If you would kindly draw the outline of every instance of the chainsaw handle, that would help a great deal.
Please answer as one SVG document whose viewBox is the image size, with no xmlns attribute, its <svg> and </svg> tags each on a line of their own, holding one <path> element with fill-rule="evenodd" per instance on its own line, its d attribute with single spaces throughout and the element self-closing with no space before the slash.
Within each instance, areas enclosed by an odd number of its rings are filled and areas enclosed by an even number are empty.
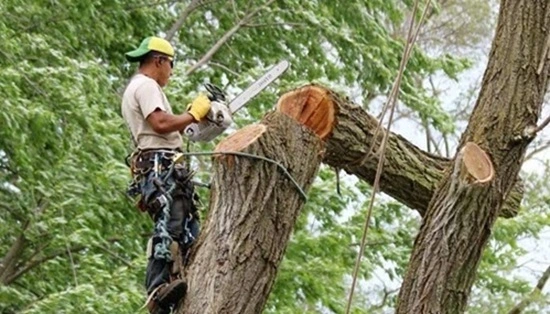
<svg viewBox="0 0 550 314">
<path fill-rule="evenodd" d="M 216 101 L 224 103 L 226 100 L 226 96 L 224 92 L 218 87 L 212 84 L 206 82 L 205 87 L 208 92 L 207 98 L 208 97 L 210 101 Z"/>
</svg>

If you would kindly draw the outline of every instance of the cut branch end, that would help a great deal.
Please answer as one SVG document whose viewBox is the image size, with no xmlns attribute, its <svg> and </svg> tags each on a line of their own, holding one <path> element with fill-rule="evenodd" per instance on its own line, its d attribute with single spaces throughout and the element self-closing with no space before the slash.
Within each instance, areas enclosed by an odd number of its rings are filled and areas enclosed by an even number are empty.
<svg viewBox="0 0 550 314">
<path fill-rule="evenodd" d="M 289 116 L 310 129 L 322 139 L 326 139 L 331 133 L 333 129 L 335 121 L 335 106 L 330 95 L 330 91 L 322 87 L 314 85 L 307 85 L 284 94 L 279 100 L 277 104 L 277 110 Z"/>
<path fill-rule="evenodd" d="M 238 152 L 243 150 L 258 139 L 266 130 L 266 126 L 262 124 L 252 124 L 244 127 L 237 132 L 230 135 L 220 142 L 216 147 L 214 151 L 217 152 L 221 152 L 234 151 Z"/>
<path fill-rule="evenodd" d="M 492 163 L 489 157 L 485 151 L 481 149 L 478 145 L 472 142 L 467 142 L 461 150 L 460 155 L 462 158 L 462 166 L 464 171 L 460 172 L 467 178 L 463 178 L 470 181 L 468 177 L 472 177 L 475 181 L 472 183 L 484 183 L 488 182 L 493 179 L 494 175 L 494 168 Z"/>
</svg>

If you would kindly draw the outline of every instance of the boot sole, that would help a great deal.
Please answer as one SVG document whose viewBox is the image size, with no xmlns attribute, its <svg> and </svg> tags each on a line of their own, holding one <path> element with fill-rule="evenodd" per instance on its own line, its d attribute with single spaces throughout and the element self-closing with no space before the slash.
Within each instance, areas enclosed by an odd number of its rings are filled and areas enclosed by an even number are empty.
<svg viewBox="0 0 550 314">
<path fill-rule="evenodd" d="M 167 314 L 171 311 L 162 309 L 162 307 L 170 305 L 177 305 L 180 300 L 184 298 L 186 292 L 187 286 L 185 282 L 181 282 L 181 283 L 172 287 L 168 286 L 158 297 L 157 302 L 159 312 L 154 314 Z"/>
</svg>

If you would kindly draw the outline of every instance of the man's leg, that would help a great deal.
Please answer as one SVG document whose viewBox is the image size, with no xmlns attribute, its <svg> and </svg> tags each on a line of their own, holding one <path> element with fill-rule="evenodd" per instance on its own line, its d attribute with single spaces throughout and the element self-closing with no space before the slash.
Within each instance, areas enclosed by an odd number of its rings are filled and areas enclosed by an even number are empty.
<svg viewBox="0 0 550 314">
<path fill-rule="evenodd" d="M 173 219 L 170 220 L 170 225 L 171 235 L 174 240 L 178 242 L 179 251 L 182 263 L 185 263 L 188 251 L 190 247 L 194 242 L 198 234 L 198 222 L 195 216 L 195 207 L 192 198 L 187 195 L 178 195 L 178 197 L 174 199 L 174 214 Z"/>
<path fill-rule="evenodd" d="M 146 274 L 146 289 L 149 296 L 147 302 L 147 306 L 152 313 L 168 313 L 170 308 L 179 302 L 185 293 L 186 285 L 184 281 L 175 277 L 173 271 L 180 268 L 172 266 L 180 264 L 173 262 L 178 260 L 179 254 L 177 248 L 178 244 L 176 235 L 181 234 L 181 228 L 174 228 L 184 215 L 180 213 L 181 207 L 177 199 L 171 199 L 178 194 L 176 190 L 174 194 L 164 199 L 172 201 L 161 203 L 162 205 L 154 216 L 155 223 L 154 236 L 149 240 L 147 250 L 148 262 Z"/>
<path fill-rule="evenodd" d="M 155 233 L 150 242 L 150 247 L 148 255 L 149 260 L 147 268 L 146 281 L 147 291 L 150 297 L 148 301 L 152 305 L 171 306 L 178 302 L 184 296 L 186 288 L 185 281 L 181 279 L 180 270 L 181 264 L 180 260 L 185 257 L 190 246 L 194 241 L 198 233 L 198 222 L 196 218 L 196 207 L 194 201 L 194 188 L 187 170 L 179 168 L 173 177 L 167 180 L 176 185 L 170 196 L 171 200 L 168 212 L 161 210 L 155 217 Z M 165 251 L 168 246 L 171 253 Z M 167 252 L 170 256 L 163 254 Z"/>
<path fill-rule="evenodd" d="M 160 285 L 169 282 L 169 269 L 171 263 L 166 261 L 165 259 L 156 259 L 154 256 L 154 248 L 155 244 L 159 242 L 159 237 L 153 237 L 149 239 L 147 246 L 147 253 L 148 263 L 146 271 L 146 288 L 148 296 L 156 288 Z"/>
<path fill-rule="evenodd" d="M 164 259 L 155 258 L 154 255 L 149 255 L 146 277 L 146 283 L 148 295 L 146 305 L 150 312 L 156 314 L 165 314 L 170 313 L 170 309 L 178 303 L 184 295 L 187 287 L 184 281 L 179 279 L 170 280 L 170 275 L 173 263 L 174 262 L 168 262 Z M 177 248 L 172 248 L 172 256 L 178 256 Z M 147 246 L 152 248 L 153 238 L 151 238 Z"/>
</svg>

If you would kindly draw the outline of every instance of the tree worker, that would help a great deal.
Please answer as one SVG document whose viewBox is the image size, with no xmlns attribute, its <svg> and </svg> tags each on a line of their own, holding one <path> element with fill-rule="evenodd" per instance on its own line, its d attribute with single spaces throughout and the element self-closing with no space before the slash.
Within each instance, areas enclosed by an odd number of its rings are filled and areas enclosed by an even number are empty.
<svg viewBox="0 0 550 314">
<path fill-rule="evenodd" d="M 123 94 L 121 110 L 133 138 L 136 148 L 129 158 L 133 179 L 128 191 L 129 195 L 139 197 L 138 207 L 147 212 L 154 222 L 154 232 L 147 245 L 147 253 L 148 261 L 145 284 L 148 297 L 145 305 L 151 313 L 165 314 L 170 312 L 185 295 L 187 285 L 180 272 L 180 268 L 190 247 L 198 233 L 198 216 L 191 171 L 185 167 L 180 154 L 183 143 L 181 133 L 189 124 L 200 120 L 206 116 L 211 106 L 210 101 L 206 95 L 201 94 L 188 105 L 186 113 L 174 114 L 162 88 L 168 84 L 174 63 L 175 51 L 169 42 L 161 38 L 152 36 L 144 39 L 138 48 L 125 54 L 127 61 L 140 63 L 138 73 L 131 78 Z"/>
</svg>

